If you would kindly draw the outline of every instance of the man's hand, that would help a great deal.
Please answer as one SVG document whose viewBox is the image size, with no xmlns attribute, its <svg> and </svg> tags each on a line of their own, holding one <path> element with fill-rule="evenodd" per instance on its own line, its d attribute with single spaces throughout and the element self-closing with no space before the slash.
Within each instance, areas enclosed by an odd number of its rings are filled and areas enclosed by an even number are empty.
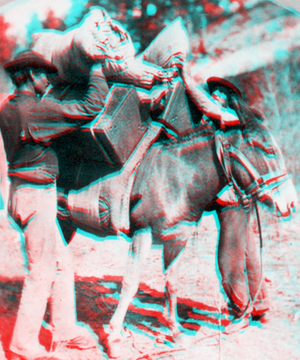
<svg viewBox="0 0 300 360">
<path fill-rule="evenodd" d="M 170 69 L 156 70 L 158 71 L 154 73 L 154 79 L 159 81 L 162 82 L 169 82 L 173 79 L 178 76 L 178 72 L 176 68 L 172 69 Z"/>
<path fill-rule="evenodd" d="M 122 76 L 122 80 L 135 85 L 139 87 L 147 88 L 149 89 L 156 85 L 156 82 L 163 83 L 163 84 L 168 83 L 175 77 L 177 76 L 177 69 L 163 69 L 155 65 L 141 61 L 134 60 L 127 63 L 127 69 Z"/>
<path fill-rule="evenodd" d="M 182 52 L 178 52 L 174 54 L 170 56 L 170 57 L 166 62 L 166 63 L 162 65 L 164 69 L 165 68 L 172 68 L 183 69 L 184 65 L 185 67 L 186 60 L 188 56 L 183 54 Z"/>
<path fill-rule="evenodd" d="M 92 66 L 91 70 L 91 74 L 96 74 L 101 76 L 104 77 L 103 68 L 101 64 L 102 63 L 96 63 Z"/>
<path fill-rule="evenodd" d="M 186 88 L 187 89 L 188 89 L 192 87 L 196 87 L 196 84 L 192 78 L 189 71 L 188 71 L 186 63 L 183 67 L 181 76 L 183 81 Z"/>
<path fill-rule="evenodd" d="M 137 90 L 138 95 L 140 99 L 144 104 L 148 104 L 150 112 L 151 111 L 156 111 L 164 108 L 166 98 L 170 89 L 167 85 L 157 85 L 152 87 L 153 88 L 149 91 L 145 90 Z"/>
<path fill-rule="evenodd" d="M 1 211 L 0 209 L 0 222 L 1 222 L 7 219 L 8 215 L 8 213 L 6 209 L 2 209 Z"/>
<path fill-rule="evenodd" d="M 151 111 L 153 111 L 162 110 L 165 106 L 166 100 L 170 89 L 169 88 L 167 85 L 158 85 L 153 87 L 151 91 L 151 96 L 152 100 L 151 107 Z"/>
</svg>

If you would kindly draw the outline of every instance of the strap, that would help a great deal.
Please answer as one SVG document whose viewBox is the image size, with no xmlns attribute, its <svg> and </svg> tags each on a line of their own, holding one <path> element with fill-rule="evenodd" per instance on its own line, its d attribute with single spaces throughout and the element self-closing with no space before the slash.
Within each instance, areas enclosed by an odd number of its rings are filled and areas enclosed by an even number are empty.
<svg viewBox="0 0 300 360">
<path fill-rule="evenodd" d="M 243 153 L 227 141 L 222 130 L 218 130 L 215 137 L 215 143 L 217 155 L 226 177 L 229 184 L 232 184 L 240 198 L 246 211 L 250 210 L 250 201 L 255 201 L 263 197 L 266 192 L 275 188 L 275 187 L 288 180 L 291 177 L 287 173 L 273 172 L 261 176 Z M 253 179 L 253 181 L 244 192 L 237 184 L 232 173 L 232 167 L 231 158 L 236 159 L 244 168 Z"/>
<path fill-rule="evenodd" d="M 239 206 L 240 202 L 240 197 L 236 192 L 232 184 L 233 183 L 229 183 L 217 194 L 217 198 L 216 202 L 220 205 L 225 208 L 229 206 Z"/>
<path fill-rule="evenodd" d="M 261 265 L 260 272 L 260 282 L 256 292 L 253 298 L 251 300 L 251 295 L 249 300 L 243 313 L 240 318 L 244 318 L 248 313 L 248 309 L 252 309 L 251 308 L 255 303 L 258 296 L 261 290 L 263 282 L 263 260 L 262 256 L 263 246 L 263 240 L 262 236 L 261 223 L 258 208 L 256 203 L 254 203 L 255 210 L 257 221 L 258 228 L 259 232 L 260 252 L 260 261 Z"/>
<path fill-rule="evenodd" d="M 239 187 L 234 178 L 232 172 L 231 159 L 231 155 L 232 145 L 228 143 L 226 139 L 222 135 L 222 130 L 218 130 L 215 136 L 215 141 L 216 151 L 218 158 L 228 182 L 228 184 L 233 186 L 243 205 L 245 211 L 248 212 L 250 209 L 251 201 L 250 203 L 251 197 L 246 195 L 244 191 Z M 236 154 L 238 154 L 238 150 L 237 150 Z M 252 166 L 249 162 L 249 164 Z"/>
<path fill-rule="evenodd" d="M 255 180 L 259 183 L 263 182 L 263 180 L 260 175 L 254 167 L 250 162 L 244 155 L 242 152 L 229 143 L 228 143 L 227 139 L 221 136 L 219 133 L 216 137 L 222 144 L 225 153 L 229 161 L 231 156 L 233 157 L 240 162 L 252 177 Z M 231 166 L 227 166 L 230 168 L 225 170 L 227 170 L 230 175 L 231 173 Z M 226 157 L 225 160 L 226 162 Z"/>
</svg>

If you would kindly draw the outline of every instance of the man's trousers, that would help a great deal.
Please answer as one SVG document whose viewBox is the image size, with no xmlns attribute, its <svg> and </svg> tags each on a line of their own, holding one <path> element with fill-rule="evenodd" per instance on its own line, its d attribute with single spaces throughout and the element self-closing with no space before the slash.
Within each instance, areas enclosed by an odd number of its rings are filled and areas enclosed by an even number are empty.
<svg viewBox="0 0 300 360">
<path fill-rule="evenodd" d="M 57 212 L 57 197 L 55 184 L 41 185 L 32 184 L 17 178 L 13 178 L 11 187 L 9 209 L 11 216 L 23 231 L 27 261 L 27 268 L 19 307 L 10 347 L 12 351 L 20 355 L 32 352 L 39 348 L 39 333 L 45 313 L 48 299 L 50 301 L 51 324 L 53 331 L 53 341 L 68 340 L 76 336 L 76 322 L 74 276 L 72 257 L 64 241 L 56 218 Z"/>
<path fill-rule="evenodd" d="M 222 284 L 226 294 L 230 301 L 231 305 L 239 317 L 246 309 L 249 299 L 251 300 L 251 305 L 247 310 L 247 314 L 249 311 L 254 315 L 259 315 L 264 314 L 270 307 L 259 251 L 260 251 L 259 242 L 253 230 L 253 224 L 248 222 L 254 219 L 254 211 L 253 206 L 247 215 L 240 206 L 239 208 L 229 208 L 219 214 L 220 228 L 220 232 L 218 250 L 218 264 L 222 279 Z"/>
</svg>

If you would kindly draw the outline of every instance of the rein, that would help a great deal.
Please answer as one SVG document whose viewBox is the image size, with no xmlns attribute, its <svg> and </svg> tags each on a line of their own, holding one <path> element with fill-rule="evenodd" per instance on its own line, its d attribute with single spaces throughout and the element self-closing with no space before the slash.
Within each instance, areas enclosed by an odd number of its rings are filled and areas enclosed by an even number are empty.
<svg viewBox="0 0 300 360">
<path fill-rule="evenodd" d="M 261 264 L 260 275 L 260 282 L 257 290 L 254 297 L 251 300 L 251 296 L 247 304 L 243 313 L 239 318 L 240 319 L 244 318 L 247 314 L 247 310 L 253 305 L 255 304 L 257 297 L 259 294 L 262 286 L 263 280 L 263 256 L 262 258 L 263 242 L 262 236 L 261 223 L 260 218 L 258 210 L 257 203 L 254 203 L 258 227 L 259 234 L 260 248 L 260 260 Z"/>
<path fill-rule="evenodd" d="M 227 140 L 224 136 L 223 131 L 219 130 L 216 133 L 215 140 L 216 152 L 220 163 L 227 179 L 229 187 L 235 192 L 243 206 L 246 213 L 250 210 L 251 202 L 255 202 L 258 200 L 262 201 L 276 188 L 284 182 L 290 179 L 290 175 L 283 173 L 271 173 L 264 175 L 260 175 L 244 154 L 230 143 Z M 231 159 L 233 158 L 238 161 L 252 178 L 253 181 L 244 192 L 237 183 L 232 173 L 232 164 Z"/>
<path fill-rule="evenodd" d="M 240 318 L 241 319 L 245 317 L 249 308 L 254 304 L 261 289 L 263 278 L 263 262 L 262 255 L 263 243 L 260 218 L 257 205 L 257 200 L 263 200 L 268 195 L 267 191 L 271 191 L 290 178 L 289 174 L 276 174 L 272 173 L 261 176 L 243 153 L 227 141 L 222 130 L 217 130 L 215 138 L 215 143 L 217 155 L 228 182 L 229 192 L 234 193 L 238 199 L 238 202 L 241 202 L 245 212 L 249 212 L 252 203 L 254 204 L 258 226 L 260 246 L 260 251 L 261 273 L 259 286 L 254 297 L 250 298 L 244 311 Z M 233 158 L 239 162 L 253 179 L 253 181 L 248 188 L 244 191 L 241 189 L 234 178 L 232 171 L 232 164 L 231 159 Z"/>
</svg>

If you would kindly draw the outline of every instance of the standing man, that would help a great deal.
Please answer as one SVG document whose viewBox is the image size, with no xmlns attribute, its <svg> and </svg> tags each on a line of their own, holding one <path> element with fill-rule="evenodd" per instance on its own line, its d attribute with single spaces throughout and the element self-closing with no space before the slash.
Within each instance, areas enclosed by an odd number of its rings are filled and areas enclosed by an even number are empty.
<svg viewBox="0 0 300 360">
<path fill-rule="evenodd" d="M 262 274 L 260 258 L 254 242 L 253 236 L 247 234 L 247 221 L 250 221 L 250 214 L 253 215 L 253 207 L 246 217 L 242 208 L 224 208 L 218 215 L 221 227 L 221 231 L 219 239 L 218 258 L 219 269 L 222 277 L 222 284 L 225 292 L 229 299 L 228 308 L 234 315 L 235 319 L 240 319 L 244 316 L 259 319 L 264 316 L 269 309 L 270 305 L 265 282 L 262 278 Z M 210 95 L 199 89 L 184 68 L 183 75 L 183 79 L 188 92 L 198 108 L 208 120 L 212 119 L 220 122 L 221 128 L 225 128 L 235 125 L 243 125 L 245 113 L 254 117 L 261 116 L 253 111 L 244 103 L 240 90 L 233 84 L 224 78 L 212 77 L 207 80 Z M 248 291 L 251 299 L 254 304 L 248 308 Z M 231 226 L 226 226 L 229 217 L 231 220 Z M 246 263 L 247 276 L 243 273 Z M 248 323 L 247 318 L 244 323 Z"/>
<path fill-rule="evenodd" d="M 5 155 L 8 163 L 8 173 L 11 183 L 9 202 L 9 213 L 22 230 L 24 235 L 28 266 L 28 270 L 26 274 L 16 321 L 10 346 L 11 359 L 31 360 L 41 357 L 47 356 L 47 352 L 39 343 L 38 337 L 49 298 L 51 303 L 52 349 L 72 348 L 85 349 L 96 347 L 96 342 L 85 329 L 76 325 L 74 274 L 71 256 L 59 229 L 56 217 L 57 207 L 56 180 L 58 176 L 58 162 L 56 153 L 49 147 L 52 139 L 62 135 L 94 119 L 103 108 L 109 90 L 100 64 L 93 65 L 90 75 L 88 94 L 80 101 L 62 102 L 43 98 L 49 85 L 49 76 L 58 73 L 55 66 L 33 51 L 25 51 L 16 56 L 14 60 L 6 64 L 4 68 L 11 78 L 16 88 L 14 94 L 7 99 L 0 109 L 0 128 L 3 140 L 0 144 L 1 163 L 0 170 L 0 183 L 4 206 L 7 190 Z"/>
</svg>

